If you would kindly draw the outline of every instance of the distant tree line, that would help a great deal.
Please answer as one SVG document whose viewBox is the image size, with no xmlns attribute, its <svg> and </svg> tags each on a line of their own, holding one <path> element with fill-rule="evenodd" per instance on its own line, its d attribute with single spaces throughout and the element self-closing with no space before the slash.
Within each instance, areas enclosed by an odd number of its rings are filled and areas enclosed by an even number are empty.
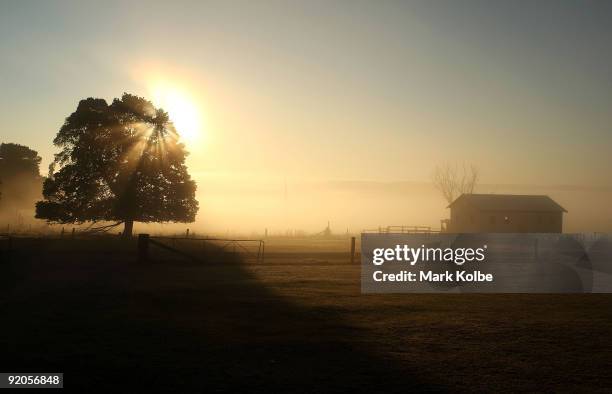
<svg viewBox="0 0 612 394">
<path fill-rule="evenodd" d="M 40 175 L 39 167 L 41 162 L 41 158 L 36 151 L 26 146 L 13 143 L 0 143 L 0 211 L 5 215 L 18 210 L 27 209 L 33 209 L 36 201 L 40 199 L 43 179 Z"/>
</svg>

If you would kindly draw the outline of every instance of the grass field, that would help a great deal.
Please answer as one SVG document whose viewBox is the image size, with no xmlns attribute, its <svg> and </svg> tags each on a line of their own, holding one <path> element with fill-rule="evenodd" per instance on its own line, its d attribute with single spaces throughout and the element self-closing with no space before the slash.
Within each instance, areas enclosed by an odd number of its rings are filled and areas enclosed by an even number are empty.
<svg viewBox="0 0 612 394">
<path fill-rule="evenodd" d="M 257 264 L 220 254 L 206 264 L 162 258 L 145 264 L 137 262 L 135 242 L 112 240 L 21 240 L 14 241 L 15 254 L 0 265 L 1 372 L 65 372 L 65 387 L 80 391 L 108 391 L 173 390 L 181 392 L 209 392 L 235 390 L 254 392 L 318 392 L 369 391 L 404 392 L 414 389 L 436 391 L 610 391 L 612 384 L 612 295 L 484 295 L 470 294 L 426 295 L 360 295 L 359 265 L 348 264 L 348 240 L 332 243 L 305 241 L 267 241 L 265 263 Z"/>
</svg>

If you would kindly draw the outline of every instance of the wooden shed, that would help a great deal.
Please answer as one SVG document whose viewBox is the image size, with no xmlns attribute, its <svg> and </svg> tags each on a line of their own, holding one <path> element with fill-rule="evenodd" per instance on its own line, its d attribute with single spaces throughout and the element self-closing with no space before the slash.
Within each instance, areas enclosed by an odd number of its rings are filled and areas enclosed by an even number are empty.
<svg viewBox="0 0 612 394">
<path fill-rule="evenodd" d="M 547 195 L 513 195 L 491 194 L 463 194 L 448 206 L 450 210 L 450 220 L 446 221 L 446 231 L 456 233 L 561 233 L 563 228 L 563 214 L 566 210 Z"/>
</svg>

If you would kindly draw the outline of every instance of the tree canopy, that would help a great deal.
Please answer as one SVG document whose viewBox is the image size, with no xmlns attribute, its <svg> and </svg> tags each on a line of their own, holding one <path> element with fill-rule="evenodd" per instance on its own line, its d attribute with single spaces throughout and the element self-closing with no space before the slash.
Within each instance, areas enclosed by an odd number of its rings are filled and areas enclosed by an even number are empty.
<svg viewBox="0 0 612 394">
<path fill-rule="evenodd" d="M 42 178 L 40 176 L 39 167 L 41 160 L 37 152 L 26 146 L 13 143 L 2 143 L 0 146 L 0 206 L 3 208 L 26 209 L 28 208 L 32 209 L 36 200 L 40 198 Z"/>
<path fill-rule="evenodd" d="M 198 203 L 195 198 L 196 184 L 190 177 L 185 162 L 187 153 L 183 144 L 179 141 L 177 131 L 164 110 L 155 108 L 151 102 L 143 98 L 124 93 L 121 99 L 114 99 L 110 105 L 103 99 L 90 98 L 80 101 L 76 110 L 64 122 L 53 142 L 60 150 L 50 167 L 49 176 L 44 182 L 43 191 L 44 200 L 36 204 L 36 216 L 57 223 L 74 223 L 112 221 L 116 224 L 125 223 L 124 235 L 131 235 L 133 222 L 193 222 L 198 209 Z"/>
</svg>

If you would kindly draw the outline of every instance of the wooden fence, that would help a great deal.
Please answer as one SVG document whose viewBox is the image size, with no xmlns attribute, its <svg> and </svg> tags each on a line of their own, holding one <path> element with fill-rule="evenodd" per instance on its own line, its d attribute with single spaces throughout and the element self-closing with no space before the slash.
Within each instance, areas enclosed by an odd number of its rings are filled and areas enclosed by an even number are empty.
<svg viewBox="0 0 612 394">
<path fill-rule="evenodd" d="M 394 226 L 377 227 L 377 229 L 373 229 L 363 230 L 363 233 L 395 234 L 399 233 L 402 234 L 422 234 L 439 233 L 439 230 L 435 230 L 428 226 L 415 226 L 399 225 Z"/>
</svg>

